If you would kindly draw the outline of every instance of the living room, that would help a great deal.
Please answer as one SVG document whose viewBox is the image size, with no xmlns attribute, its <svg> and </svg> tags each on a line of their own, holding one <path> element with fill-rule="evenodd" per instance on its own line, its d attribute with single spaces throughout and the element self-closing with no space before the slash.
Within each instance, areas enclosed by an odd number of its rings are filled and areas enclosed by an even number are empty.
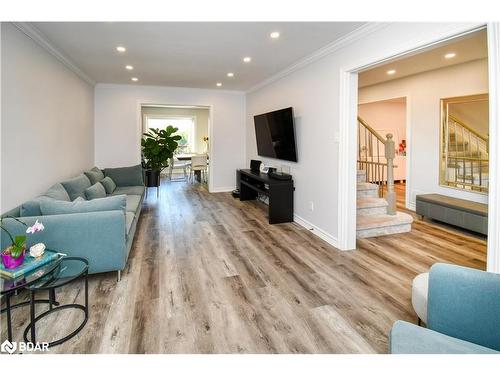
<svg viewBox="0 0 500 375">
<path fill-rule="evenodd" d="M 2 338 L 26 354 L 30 343 L 48 344 L 49 353 L 96 354 L 132 354 L 395 353 L 482 353 L 499 351 L 495 315 L 499 306 L 486 301 L 488 308 L 469 311 L 471 304 L 482 304 L 486 297 L 477 288 L 488 288 L 489 299 L 498 296 L 500 257 L 496 161 L 498 110 L 498 22 L 403 23 L 340 21 L 320 22 L 101 22 L 46 21 L 18 22 L 13 16 L 1 22 L 1 168 L 2 251 L 10 263 L 4 276 L 34 262 L 47 261 L 17 277 L 2 278 Z M 487 203 L 487 236 L 480 238 L 463 231 L 456 235 L 438 222 L 415 223 L 415 231 L 356 241 L 356 193 L 358 74 L 391 58 L 414 55 L 420 50 L 475 33 L 487 35 L 487 56 L 483 62 L 489 68 L 489 194 L 480 203 Z M 451 299 L 448 305 L 465 304 L 461 314 L 427 303 L 427 293 L 446 293 Z M 462 277 L 471 277 L 471 293 L 465 297 L 453 285 Z M 377 101 L 369 86 L 358 95 L 367 102 Z M 455 194 L 426 184 L 421 193 Z M 465 333 L 443 327 L 450 322 L 462 328 Z M 428 274 L 424 293 L 417 283 Z M 205 161 L 199 169 L 193 164 L 199 156 Z M 147 149 L 145 132 L 150 134 L 152 148 Z"/>
</svg>

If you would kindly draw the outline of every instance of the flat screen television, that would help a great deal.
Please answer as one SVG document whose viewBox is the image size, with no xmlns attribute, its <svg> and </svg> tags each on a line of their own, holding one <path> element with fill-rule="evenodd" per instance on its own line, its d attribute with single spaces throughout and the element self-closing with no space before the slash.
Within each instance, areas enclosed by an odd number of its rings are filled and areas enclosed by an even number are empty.
<svg viewBox="0 0 500 375">
<path fill-rule="evenodd" d="M 290 161 L 297 162 L 296 145 L 295 140 L 293 107 L 283 109 L 254 116 L 254 120 L 258 155 L 260 156 L 273 158 Z"/>
</svg>

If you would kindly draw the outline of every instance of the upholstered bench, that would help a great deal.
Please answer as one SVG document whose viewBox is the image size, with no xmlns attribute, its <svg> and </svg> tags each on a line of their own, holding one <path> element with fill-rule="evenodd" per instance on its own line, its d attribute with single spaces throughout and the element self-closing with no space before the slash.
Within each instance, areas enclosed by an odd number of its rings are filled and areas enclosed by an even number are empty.
<svg viewBox="0 0 500 375">
<path fill-rule="evenodd" d="M 425 194 L 416 196 L 416 213 L 421 216 L 437 220 L 442 222 L 487 235 L 488 225 L 488 205 L 457 198 L 450 197 L 438 194 Z"/>
</svg>

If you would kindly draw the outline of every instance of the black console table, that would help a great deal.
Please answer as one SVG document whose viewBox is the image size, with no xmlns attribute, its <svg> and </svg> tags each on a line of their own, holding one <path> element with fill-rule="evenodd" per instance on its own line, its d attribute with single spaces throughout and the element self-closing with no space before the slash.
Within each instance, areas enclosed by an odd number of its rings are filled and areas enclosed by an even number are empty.
<svg viewBox="0 0 500 375">
<path fill-rule="evenodd" d="M 259 193 L 266 194 L 269 198 L 269 223 L 273 224 L 289 222 L 293 222 L 293 193 L 294 191 L 293 180 L 285 181 L 271 178 L 266 174 L 254 172 L 248 169 L 237 170 L 237 185 L 240 191 L 240 200 L 243 201 L 256 199 Z"/>
</svg>

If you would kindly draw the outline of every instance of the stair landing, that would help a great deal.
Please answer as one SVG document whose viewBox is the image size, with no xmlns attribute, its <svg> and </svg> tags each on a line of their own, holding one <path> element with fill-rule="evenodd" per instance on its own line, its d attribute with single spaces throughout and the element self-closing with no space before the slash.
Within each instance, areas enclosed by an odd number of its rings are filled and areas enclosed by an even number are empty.
<svg viewBox="0 0 500 375">
<path fill-rule="evenodd" d="M 381 236 L 407 232 L 411 231 L 411 224 L 414 218 L 410 215 L 402 212 L 396 212 L 396 215 L 387 215 L 388 202 L 384 199 L 379 197 L 379 185 L 366 182 L 366 176 L 365 171 L 357 171 L 357 238 L 365 238 Z"/>
</svg>

